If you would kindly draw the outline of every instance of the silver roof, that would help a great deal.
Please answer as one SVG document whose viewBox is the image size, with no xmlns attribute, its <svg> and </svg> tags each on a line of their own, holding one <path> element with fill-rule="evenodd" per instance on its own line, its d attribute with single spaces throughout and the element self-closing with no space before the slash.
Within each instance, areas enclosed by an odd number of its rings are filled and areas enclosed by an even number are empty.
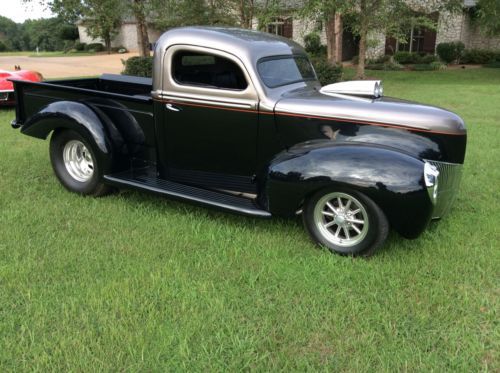
<svg viewBox="0 0 500 373">
<path fill-rule="evenodd" d="M 183 45 L 202 46 L 227 52 L 232 54 L 241 60 L 246 67 L 251 70 L 255 70 L 258 60 L 264 57 L 281 55 L 300 54 L 306 53 L 302 47 L 297 43 L 287 38 L 267 33 L 252 30 L 237 28 L 209 27 L 195 26 L 193 27 L 184 27 L 171 29 L 163 34 L 158 40 L 156 44 L 154 58 L 154 74 L 153 85 L 154 89 L 158 89 L 161 83 L 159 79 L 161 75 L 162 60 L 168 47 L 175 45 Z"/>
</svg>

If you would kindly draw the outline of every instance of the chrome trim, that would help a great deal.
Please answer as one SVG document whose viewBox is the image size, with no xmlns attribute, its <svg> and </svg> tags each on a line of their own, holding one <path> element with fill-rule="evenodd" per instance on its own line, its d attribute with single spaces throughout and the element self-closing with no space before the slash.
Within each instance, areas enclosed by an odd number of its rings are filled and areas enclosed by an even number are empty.
<svg viewBox="0 0 500 373">
<path fill-rule="evenodd" d="M 436 161 L 426 160 L 424 161 L 436 167 L 439 172 L 436 205 L 435 205 L 432 217 L 434 219 L 443 217 L 450 209 L 455 199 L 459 189 L 464 165 L 460 164 Z"/>
<path fill-rule="evenodd" d="M 167 110 L 173 111 L 176 112 L 182 111 L 180 109 L 169 103 L 165 105 Z"/>
<path fill-rule="evenodd" d="M 383 92 L 382 81 L 378 80 L 359 80 L 355 81 L 351 81 L 335 83 L 327 85 L 321 88 L 320 92 L 326 95 L 335 94 L 341 94 L 359 96 L 367 96 L 377 98 L 383 96 Z"/>
<path fill-rule="evenodd" d="M 12 90 L 0 90 L 0 93 L 13 93 L 14 92 L 13 88 Z"/>
<path fill-rule="evenodd" d="M 171 100 L 177 102 L 182 102 L 202 105 L 217 106 L 221 106 L 230 108 L 250 110 L 255 110 L 258 105 L 254 102 L 244 102 L 247 100 L 238 100 L 234 99 L 232 100 L 228 98 L 227 100 L 214 100 L 212 96 L 212 98 L 198 97 L 192 98 L 188 96 L 172 95 L 161 95 L 158 99 L 165 100 Z"/>
<path fill-rule="evenodd" d="M 437 198 L 439 174 L 437 167 L 428 162 L 425 162 L 424 167 L 424 181 L 428 191 L 429 196 L 431 200 L 434 205 L 436 204 Z"/>
</svg>

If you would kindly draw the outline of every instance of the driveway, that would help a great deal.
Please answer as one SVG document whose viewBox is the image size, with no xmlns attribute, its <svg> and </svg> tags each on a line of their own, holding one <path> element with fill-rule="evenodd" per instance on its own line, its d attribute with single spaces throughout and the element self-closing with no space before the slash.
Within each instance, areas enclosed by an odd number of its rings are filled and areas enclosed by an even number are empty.
<svg viewBox="0 0 500 373">
<path fill-rule="evenodd" d="M 99 75 L 103 73 L 112 73 L 119 74 L 123 69 L 122 59 L 125 60 L 138 54 L 134 53 L 127 53 L 125 54 L 110 54 L 112 55 L 103 54 L 91 56 L 50 57 L 7 56 L 0 56 L 0 69 L 9 70 L 14 70 L 14 65 L 20 65 L 22 69 L 34 70 L 39 72 L 46 78 L 78 77 Z"/>
</svg>

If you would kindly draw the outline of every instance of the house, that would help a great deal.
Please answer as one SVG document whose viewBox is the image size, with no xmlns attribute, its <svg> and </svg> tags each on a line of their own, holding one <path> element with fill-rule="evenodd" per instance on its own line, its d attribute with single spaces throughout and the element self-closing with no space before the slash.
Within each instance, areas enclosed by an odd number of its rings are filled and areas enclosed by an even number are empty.
<svg viewBox="0 0 500 373">
<path fill-rule="evenodd" d="M 138 52 L 138 45 L 137 24 L 134 18 L 128 18 L 123 20 L 116 36 L 112 40 L 111 47 L 124 47 L 129 51 Z M 77 22 L 79 34 L 79 41 L 86 44 L 95 43 L 100 43 L 104 44 L 104 40 L 97 38 L 92 38 L 87 32 L 87 28 L 83 19 Z M 154 43 L 161 36 L 162 32 L 148 26 L 148 32 L 149 42 Z"/>
<path fill-rule="evenodd" d="M 500 49 L 500 37 L 486 37 L 474 26 L 470 16 L 477 0 L 464 0 L 464 6 L 462 12 L 457 14 L 438 12 L 432 8 L 432 2 L 421 0 L 407 0 L 418 4 L 419 8 L 424 8 L 426 16 L 436 21 L 438 25 L 436 30 L 415 27 L 408 30 L 407 35 L 408 43 L 400 43 L 382 33 L 370 35 L 371 42 L 366 55 L 371 58 L 386 54 L 392 54 L 397 51 L 407 51 L 429 53 L 434 53 L 437 45 L 443 42 L 462 41 L 467 49 Z M 283 15 L 273 18 L 266 26 L 264 31 L 293 39 L 300 44 L 304 45 L 304 36 L 312 32 L 317 32 L 320 36 L 323 44 L 326 44 L 326 28 L 323 22 L 311 19 L 309 20 L 294 16 L 295 11 L 304 3 L 300 0 L 288 0 L 284 2 Z M 112 41 L 112 47 L 122 46 L 131 51 L 138 51 L 136 23 L 132 17 L 123 21 L 117 36 Z M 344 28 L 341 36 L 342 46 L 342 60 L 346 61 L 358 54 L 359 39 L 348 29 Z M 88 36 L 84 22 L 80 21 L 78 25 L 81 43 L 103 42 Z M 152 44 L 159 38 L 162 32 L 149 27 L 149 39 Z M 252 28 L 257 29 L 258 23 L 255 18 L 252 23 Z"/>
</svg>

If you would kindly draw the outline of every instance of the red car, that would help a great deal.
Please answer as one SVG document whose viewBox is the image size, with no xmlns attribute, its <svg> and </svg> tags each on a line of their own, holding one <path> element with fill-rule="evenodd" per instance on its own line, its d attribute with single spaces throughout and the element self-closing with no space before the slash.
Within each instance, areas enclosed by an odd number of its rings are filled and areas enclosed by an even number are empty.
<svg viewBox="0 0 500 373">
<path fill-rule="evenodd" d="M 15 105 L 13 83 L 7 79 L 23 80 L 35 82 L 39 82 L 43 80 L 43 78 L 41 74 L 35 71 L 23 70 L 18 66 L 16 66 L 14 71 L 0 70 L 0 106 L 10 106 Z"/>
</svg>

